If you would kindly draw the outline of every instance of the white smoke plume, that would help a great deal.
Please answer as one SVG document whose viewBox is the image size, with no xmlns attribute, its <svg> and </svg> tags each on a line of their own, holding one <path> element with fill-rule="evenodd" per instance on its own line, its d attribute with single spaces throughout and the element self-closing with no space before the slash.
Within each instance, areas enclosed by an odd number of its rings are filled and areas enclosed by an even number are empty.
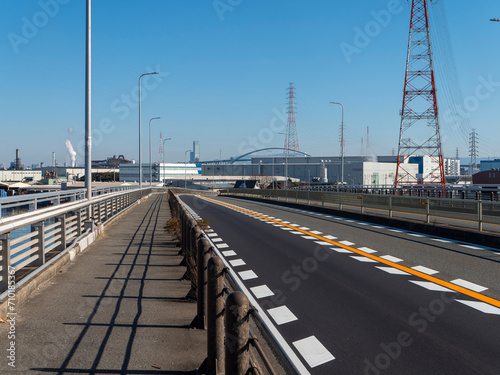
<svg viewBox="0 0 500 375">
<path fill-rule="evenodd" d="M 75 167 L 76 165 L 76 156 L 77 154 L 74 149 L 69 139 L 66 139 L 65 141 L 65 145 L 68 152 L 69 156 L 71 160 L 71 167 Z"/>
</svg>

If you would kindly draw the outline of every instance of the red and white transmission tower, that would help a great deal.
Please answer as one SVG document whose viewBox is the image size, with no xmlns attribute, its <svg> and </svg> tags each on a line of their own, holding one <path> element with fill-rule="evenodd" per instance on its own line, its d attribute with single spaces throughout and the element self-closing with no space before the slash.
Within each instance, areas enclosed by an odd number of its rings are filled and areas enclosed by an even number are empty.
<svg viewBox="0 0 500 375">
<path fill-rule="evenodd" d="M 438 112 L 432 50 L 429 27 L 428 6 L 428 0 L 412 0 L 412 8 L 404 92 L 400 131 L 399 146 L 395 186 L 418 184 L 436 184 L 445 185 L 445 179 L 443 157 Z M 410 168 L 409 159 L 415 156 L 422 157 L 423 168 L 416 173 Z"/>
<path fill-rule="evenodd" d="M 292 82 L 290 84 L 288 91 L 288 115 L 287 128 L 284 147 L 286 157 L 290 156 L 290 152 L 294 155 L 298 154 L 299 150 L 299 146 L 296 126 L 295 113 L 295 89 Z"/>
</svg>

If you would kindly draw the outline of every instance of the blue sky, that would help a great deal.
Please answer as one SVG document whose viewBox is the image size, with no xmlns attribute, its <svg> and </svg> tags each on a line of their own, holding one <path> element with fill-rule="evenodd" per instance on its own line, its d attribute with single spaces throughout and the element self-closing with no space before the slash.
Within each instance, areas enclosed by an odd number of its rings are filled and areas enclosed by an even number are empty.
<svg viewBox="0 0 500 375">
<path fill-rule="evenodd" d="M 171 0 L 92 0 L 92 92 L 93 160 L 123 153 L 127 159 L 138 159 L 138 113 L 136 96 L 139 76 L 150 70 L 159 70 L 161 74 L 143 84 L 143 160 L 148 161 L 148 123 L 150 118 L 160 116 L 161 120 L 152 122 L 154 160 L 158 159 L 159 133 L 173 139 L 166 142 L 166 161 L 183 161 L 185 151 L 191 149 L 193 140 L 200 140 L 202 160 L 232 157 L 260 147 L 282 147 L 286 118 L 286 90 L 291 81 L 296 86 L 297 126 L 300 149 L 314 155 L 339 155 L 340 107 L 331 105 L 329 101 L 341 101 L 345 107 L 346 154 L 357 155 L 361 152 L 361 136 L 366 140 L 366 127 L 370 126 L 370 142 L 373 153 L 386 155 L 397 149 L 410 11 L 407 0 L 336 1 L 246 0 L 189 1 Z M 0 163 L 11 163 L 16 148 L 20 148 L 23 164 L 50 163 L 53 150 L 60 164 L 70 161 L 64 143 L 68 137 L 78 153 L 77 162 L 83 162 L 84 112 L 85 0 L 10 0 L 1 2 L 0 118 L 1 130 Z M 437 77 L 439 110 L 447 117 L 441 119 L 445 156 L 454 157 L 457 146 L 462 157 L 468 156 L 467 134 L 472 127 L 479 133 L 479 156 L 499 156 L 500 133 L 497 129 L 500 105 L 500 23 L 489 22 L 489 18 L 500 17 L 499 1 L 439 0 L 431 6 Z M 453 104 L 465 109 L 459 125 L 449 111 Z M 359 40 L 358 30 L 371 35 Z M 446 18 L 448 27 L 442 28 Z"/>
</svg>

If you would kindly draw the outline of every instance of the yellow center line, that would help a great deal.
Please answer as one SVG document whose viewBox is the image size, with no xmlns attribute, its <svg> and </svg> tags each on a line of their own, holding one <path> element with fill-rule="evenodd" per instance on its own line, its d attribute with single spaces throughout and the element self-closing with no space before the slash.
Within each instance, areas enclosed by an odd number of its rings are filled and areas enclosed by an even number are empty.
<svg viewBox="0 0 500 375">
<path fill-rule="evenodd" d="M 314 237 L 320 240 L 345 249 L 371 259 L 397 269 L 455 291 L 466 295 L 473 298 L 500 308 L 500 301 L 468 289 L 440 279 L 413 269 L 374 255 L 329 239 L 302 229 L 284 223 L 252 212 L 232 205 L 215 200 L 203 197 L 199 197 L 205 200 L 244 212 L 292 229 Z"/>
</svg>

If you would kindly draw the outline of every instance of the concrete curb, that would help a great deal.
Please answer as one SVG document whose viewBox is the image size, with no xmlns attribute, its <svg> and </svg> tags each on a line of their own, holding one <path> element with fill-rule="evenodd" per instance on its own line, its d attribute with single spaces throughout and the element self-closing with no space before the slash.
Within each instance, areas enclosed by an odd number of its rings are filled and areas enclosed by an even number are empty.
<svg viewBox="0 0 500 375">
<path fill-rule="evenodd" d="M 428 224 L 424 223 L 368 214 L 348 211 L 331 208 L 321 207 L 298 203 L 270 200 L 259 198 L 249 197 L 245 197 L 234 195 L 224 195 L 222 196 L 273 204 L 286 207 L 302 209 L 344 217 L 351 219 L 369 222 L 375 224 L 389 226 L 401 229 L 454 240 L 469 243 L 500 249 L 500 236 L 472 230 L 441 225 Z"/>
<path fill-rule="evenodd" d="M 75 258 L 78 254 L 82 252 L 96 240 L 105 230 L 105 226 L 109 225 L 118 219 L 132 208 L 149 198 L 152 194 L 149 194 L 128 207 L 126 209 L 112 217 L 104 223 L 97 224 L 94 231 L 86 235 L 77 241 L 40 267 L 25 277 L 16 284 L 14 301 L 16 307 L 25 302 L 29 297 L 39 286 L 48 281 L 60 271 L 64 266 Z M 0 295 L 0 319 L 6 319 L 8 311 L 8 303 L 9 289 Z"/>
</svg>

